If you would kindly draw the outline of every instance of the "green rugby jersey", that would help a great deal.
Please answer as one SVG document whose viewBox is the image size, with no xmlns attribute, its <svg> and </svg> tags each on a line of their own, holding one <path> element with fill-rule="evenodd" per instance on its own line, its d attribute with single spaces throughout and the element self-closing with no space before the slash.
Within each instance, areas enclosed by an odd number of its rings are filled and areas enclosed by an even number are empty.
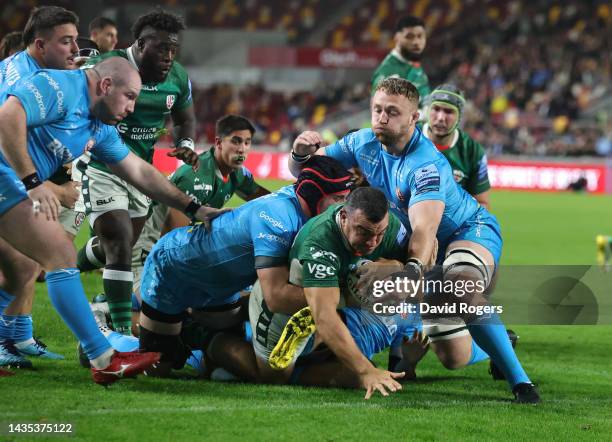
<svg viewBox="0 0 612 442">
<path fill-rule="evenodd" d="M 151 164 L 153 157 L 153 146 L 164 132 L 166 118 L 170 117 L 172 109 L 183 109 L 192 104 L 191 85 L 186 70 L 175 60 L 166 78 L 162 83 L 144 83 L 136 102 L 134 112 L 128 116 L 116 126 L 123 140 L 135 154 Z M 98 62 L 109 57 L 118 56 L 126 59 L 137 68 L 132 52 L 132 47 L 125 49 L 113 50 L 91 60 L 82 69 L 90 68 Z M 102 163 L 91 160 L 90 165 L 99 169 L 110 172 Z"/>
<path fill-rule="evenodd" d="M 456 129 L 451 142 L 449 146 L 436 146 L 449 162 L 453 171 L 455 181 L 469 193 L 475 195 L 482 193 L 490 189 L 490 184 L 488 176 L 487 157 L 484 149 L 479 143 L 475 141 L 466 133 L 460 129 Z M 427 124 L 422 126 L 423 135 L 428 136 L 427 128 Z"/>
<path fill-rule="evenodd" d="M 407 253 L 408 233 L 396 216 L 389 212 L 389 224 L 381 243 L 369 256 L 357 256 L 353 253 L 345 239 L 339 224 L 339 212 L 343 204 L 331 206 L 323 213 L 307 222 L 302 228 L 296 237 L 290 251 L 291 272 L 290 277 L 291 282 L 302 287 L 338 287 L 344 290 L 351 265 L 362 259 L 374 261 L 380 258 L 394 259 L 404 261 Z"/>
<path fill-rule="evenodd" d="M 258 187 L 250 171 L 245 167 L 232 171 L 227 177 L 223 177 L 214 158 L 214 146 L 211 149 L 199 155 L 200 166 L 197 172 L 193 171 L 192 167 L 186 164 L 182 166 L 171 176 L 170 180 L 180 189 L 198 202 L 216 208 L 221 208 L 236 192 L 243 200 L 255 193 Z"/>
<path fill-rule="evenodd" d="M 421 104 L 430 92 L 429 81 L 427 76 L 420 63 L 413 63 L 405 59 L 394 49 L 390 52 L 376 69 L 372 77 L 371 90 L 373 93 L 377 84 L 385 78 L 394 76 L 408 80 L 416 87 L 419 93 Z"/>
</svg>

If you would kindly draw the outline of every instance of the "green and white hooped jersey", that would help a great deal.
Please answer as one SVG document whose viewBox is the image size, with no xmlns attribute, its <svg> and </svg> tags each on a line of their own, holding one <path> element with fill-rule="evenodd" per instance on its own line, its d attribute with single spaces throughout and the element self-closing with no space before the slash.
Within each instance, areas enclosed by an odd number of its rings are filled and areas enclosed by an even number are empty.
<svg viewBox="0 0 612 442">
<path fill-rule="evenodd" d="M 289 256 L 291 265 L 290 272 L 290 282 L 303 287 L 340 287 L 341 293 L 345 292 L 347 278 L 352 269 L 362 260 L 374 261 L 380 258 L 394 259 L 404 261 L 407 253 L 408 233 L 396 216 L 389 212 L 389 224 L 381 243 L 372 254 L 365 256 L 356 256 L 346 241 L 339 225 L 339 212 L 343 205 L 333 205 L 324 212 L 308 221 L 300 231 L 294 241 Z"/>
<path fill-rule="evenodd" d="M 180 63 L 174 61 L 166 79 L 160 83 L 144 83 L 135 105 L 135 111 L 115 126 L 122 138 L 131 151 L 144 160 L 151 163 L 153 158 L 153 146 L 165 131 L 165 122 L 173 110 L 185 108 L 192 104 L 191 84 L 186 71 Z M 132 47 L 111 51 L 92 59 L 82 69 L 92 68 L 97 62 L 110 57 L 118 56 L 126 59 L 137 68 L 132 52 Z M 91 161 L 90 166 L 103 170 L 109 171 L 104 164 L 96 161 Z"/>
</svg>

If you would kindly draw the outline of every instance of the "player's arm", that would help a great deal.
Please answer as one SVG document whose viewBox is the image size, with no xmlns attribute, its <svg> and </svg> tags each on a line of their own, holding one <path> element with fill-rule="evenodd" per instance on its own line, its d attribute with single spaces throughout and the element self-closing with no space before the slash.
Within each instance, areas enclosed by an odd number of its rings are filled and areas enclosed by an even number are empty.
<svg viewBox="0 0 612 442">
<path fill-rule="evenodd" d="M 108 167 L 119 177 L 133 185 L 144 194 L 157 201 L 170 207 L 176 208 L 201 221 L 207 226 L 213 218 L 227 211 L 226 209 L 216 209 L 196 204 L 193 200 L 174 185 L 162 174 L 151 165 L 129 151 L 129 154 L 119 162 L 107 164 Z"/>
<path fill-rule="evenodd" d="M 294 177 L 297 177 L 301 171 L 305 162 L 313 155 L 325 155 L 325 149 L 322 147 L 324 140 L 318 132 L 310 131 L 304 131 L 294 141 L 292 150 L 288 157 L 288 166 L 290 171 Z"/>
<path fill-rule="evenodd" d="M 162 236 L 168 232 L 176 228 L 183 227 L 191 224 L 190 218 L 182 212 L 176 209 L 172 208 L 168 208 L 168 211 L 166 217 L 162 226 L 161 233 Z"/>
<path fill-rule="evenodd" d="M 443 201 L 437 200 L 423 200 L 412 205 L 408 210 L 408 214 L 411 226 L 413 231 L 408 244 L 408 257 L 418 259 L 421 263 L 425 263 L 429 262 L 436 244 L 436 234 L 441 220 L 445 205 Z"/>
<path fill-rule="evenodd" d="M 490 209 L 490 191 L 488 190 L 481 193 L 473 195 L 473 196 L 478 202 L 483 207 L 488 210 Z"/>
<path fill-rule="evenodd" d="M 176 146 L 174 150 L 167 155 L 175 157 L 192 166 L 195 172 L 199 166 L 199 159 L 197 154 L 194 149 L 195 127 L 196 123 L 193 104 L 187 106 L 179 109 L 173 109 L 171 116 L 173 121 L 175 141 Z"/>
<path fill-rule="evenodd" d="M 242 199 L 246 201 L 250 201 L 259 197 L 266 195 L 270 193 L 270 191 L 262 186 L 256 183 L 256 187 L 254 192 L 247 194 L 246 194 L 241 191 L 236 191 L 236 194 Z"/>
<path fill-rule="evenodd" d="M 0 109 L 0 143 L 4 155 L 8 163 L 25 185 L 29 196 L 34 202 L 38 202 L 37 210 L 45 214 L 48 220 L 57 220 L 60 203 L 48 182 L 42 182 L 38 176 L 37 171 L 27 149 L 27 121 L 25 109 L 19 99 L 11 95 Z"/>
<path fill-rule="evenodd" d="M 289 268 L 285 265 L 275 267 L 261 268 L 257 269 L 257 274 L 267 306 L 272 313 L 279 313 L 292 314 L 299 310 L 307 305 L 303 289 L 288 282 L 289 280 Z"/>
<path fill-rule="evenodd" d="M 393 378 L 402 378 L 404 373 L 393 373 L 375 368 L 365 356 L 360 351 L 346 326 L 342 321 L 336 310 L 339 302 L 340 292 L 338 287 L 308 287 L 304 289 L 307 302 L 311 309 L 318 333 L 323 342 L 330 348 L 343 364 L 359 376 L 362 386 L 366 391 L 365 399 L 369 399 L 376 389 L 384 396 L 388 395 L 387 390 L 394 392 L 402 388 L 400 384 Z"/>
</svg>

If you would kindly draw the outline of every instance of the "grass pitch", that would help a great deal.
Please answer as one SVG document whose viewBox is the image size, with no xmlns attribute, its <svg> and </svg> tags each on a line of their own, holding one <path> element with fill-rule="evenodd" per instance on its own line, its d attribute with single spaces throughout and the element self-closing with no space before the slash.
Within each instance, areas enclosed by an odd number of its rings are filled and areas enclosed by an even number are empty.
<svg viewBox="0 0 612 442">
<path fill-rule="evenodd" d="M 405 384 L 403 390 L 386 398 L 377 396 L 365 403 L 362 391 L 217 383 L 198 380 L 163 380 L 141 377 L 137 380 L 125 380 L 107 389 L 92 384 L 89 372 L 78 365 L 75 340 L 50 306 L 44 285 L 38 285 L 34 312 L 35 332 L 54 350 L 66 355 L 66 361 L 34 360 L 36 371 L 24 370 L 9 378 L 0 378 L 0 435 L 11 440 L 41 439 L 38 435 L 7 435 L 7 423 L 25 422 L 73 423 L 73 440 L 340 440 L 508 440 L 556 439 L 561 440 L 609 440 L 612 433 L 612 377 L 610 351 L 612 326 L 516 326 L 520 338 L 517 352 L 533 381 L 538 384 L 544 402 L 538 406 L 517 406 L 509 403 L 511 396 L 505 383 L 491 381 L 485 362 L 456 372 L 446 371 L 430 352 L 418 368 L 419 380 Z M 502 264 L 592 264 L 594 260 L 594 236 L 599 233 L 612 233 L 612 197 L 569 194 L 517 193 L 496 191 L 493 195 L 493 211 L 500 221 L 505 240 Z M 101 291 L 101 277 L 96 273 L 82 276 L 89 297 Z M 387 355 L 378 355 L 377 362 L 384 366 Z M 281 182 L 265 182 L 271 188 L 277 188 Z"/>
</svg>

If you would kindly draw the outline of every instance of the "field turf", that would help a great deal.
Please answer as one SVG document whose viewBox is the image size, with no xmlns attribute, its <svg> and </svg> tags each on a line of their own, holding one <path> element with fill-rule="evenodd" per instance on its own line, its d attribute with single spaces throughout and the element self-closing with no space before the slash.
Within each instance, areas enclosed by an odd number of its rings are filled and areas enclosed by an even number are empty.
<svg viewBox="0 0 612 442">
<path fill-rule="evenodd" d="M 516 440 L 552 439 L 561 440 L 610 440 L 612 433 L 612 360 L 610 354 L 612 326 L 515 326 L 521 338 L 517 352 L 533 381 L 538 384 L 544 402 L 538 406 L 517 406 L 509 402 L 511 395 L 505 383 L 492 381 L 487 372 L 488 364 L 483 363 L 455 372 L 445 370 L 430 352 L 418 368 L 419 380 L 405 384 L 403 390 L 386 398 L 377 396 L 365 403 L 362 391 L 224 384 L 198 380 L 163 380 L 141 377 L 137 380 L 126 380 L 106 389 L 92 383 L 89 371 L 78 366 L 75 340 L 49 304 L 44 284 L 38 284 L 34 313 L 35 332 L 54 350 L 67 355 L 65 362 L 34 360 L 36 371 L 19 371 L 14 377 L 0 378 L 0 438 L 11 440 L 42 439 L 38 435 L 6 435 L 7 423 L 23 422 L 73 423 L 73 440 L 165 440 L 293 440 Z M 492 195 L 493 209 L 501 223 L 505 241 L 502 264 L 592 264 L 594 260 L 594 236 L 599 233 L 612 233 L 612 197 L 569 194 L 520 193 L 497 191 Z M 101 275 L 94 273 L 82 276 L 88 297 L 101 291 Z M 387 355 L 378 355 L 377 361 L 383 366 Z M 266 182 L 271 189 L 279 182 Z"/>
</svg>

